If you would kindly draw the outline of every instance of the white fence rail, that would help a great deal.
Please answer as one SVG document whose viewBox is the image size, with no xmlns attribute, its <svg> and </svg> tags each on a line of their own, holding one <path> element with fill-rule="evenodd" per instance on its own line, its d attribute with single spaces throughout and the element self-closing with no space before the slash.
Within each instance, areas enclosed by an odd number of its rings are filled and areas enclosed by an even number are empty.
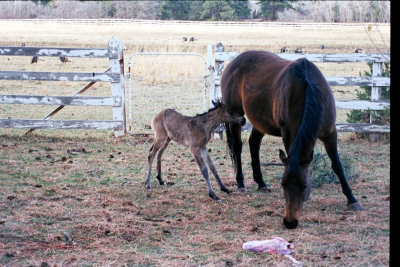
<svg viewBox="0 0 400 267">
<path fill-rule="evenodd" d="M 0 104 L 50 105 L 60 105 L 58 108 L 41 120 L 23 119 L 10 119 L 0 118 L 0 127 L 5 128 L 27 128 L 29 133 L 35 129 L 99 129 L 114 130 L 115 136 L 125 135 L 126 131 L 125 100 L 124 75 L 123 44 L 111 37 L 107 48 L 102 49 L 62 48 L 28 47 L 0 47 L 0 56 L 37 56 L 58 57 L 105 58 L 109 59 L 110 68 L 103 73 L 52 72 L 3 71 L 0 70 L 0 80 L 60 81 L 90 82 L 86 86 L 73 96 L 44 96 L 22 95 L 0 95 Z M 52 116 L 66 105 L 99 106 L 111 106 L 113 110 L 113 120 L 49 120 Z M 96 82 L 111 82 L 111 97 L 83 97 L 79 95 L 91 87 Z"/>
<path fill-rule="evenodd" d="M 136 24 L 159 25 L 190 25 L 197 26 L 195 25 L 210 26 L 226 26 L 230 27 L 234 26 L 249 27 L 277 27 L 311 29 L 326 29 L 349 28 L 363 28 L 366 26 L 362 23 L 338 23 L 324 22 L 320 23 L 312 22 L 300 22 L 256 21 L 197 21 L 175 20 L 151 20 L 129 19 L 1 19 L 0 22 L 22 22 L 45 23 L 75 24 L 103 25 Z M 381 28 L 384 27 L 390 27 L 390 23 L 373 23 L 373 25 Z"/>
<path fill-rule="evenodd" d="M 325 77 L 328 82 L 331 86 L 372 86 L 371 101 L 350 100 L 344 101 L 336 101 L 336 109 L 366 110 L 382 110 L 390 108 L 390 102 L 381 100 L 381 95 L 380 91 L 382 86 L 390 86 L 390 77 L 382 77 L 382 66 L 384 62 L 390 62 L 390 54 L 301 54 L 290 54 L 282 53 L 276 55 L 289 60 L 295 60 L 299 58 L 306 58 L 313 62 L 373 62 L 373 70 L 371 78 L 367 76 L 361 77 L 346 77 L 331 76 Z M 214 55 L 215 61 L 214 69 L 215 69 L 214 83 L 210 87 L 210 98 L 215 99 L 221 97 L 220 80 L 226 62 L 232 60 L 241 53 L 239 52 L 225 52 L 223 43 L 216 44 Z M 383 133 L 390 133 L 390 125 L 374 125 L 372 119 L 370 124 L 337 124 L 336 126 L 339 132 L 360 132 Z M 211 52 L 209 48 L 209 58 Z"/>
</svg>

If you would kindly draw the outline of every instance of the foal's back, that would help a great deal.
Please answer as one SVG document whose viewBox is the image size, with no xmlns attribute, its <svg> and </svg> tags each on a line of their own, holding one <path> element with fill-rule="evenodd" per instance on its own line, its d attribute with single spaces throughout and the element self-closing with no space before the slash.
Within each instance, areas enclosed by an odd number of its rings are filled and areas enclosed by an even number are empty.
<svg viewBox="0 0 400 267">
<path fill-rule="evenodd" d="M 175 110 L 168 108 L 163 110 L 158 114 L 157 114 L 153 120 L 152 126 L 155 131 L 156 138 L 161 138 L 163 137 L 171 139 L 185 146 L 189 146 L 189 139 L 187 133 L 187 126 L 191 117 L 183 115 Z"/>
</svg>

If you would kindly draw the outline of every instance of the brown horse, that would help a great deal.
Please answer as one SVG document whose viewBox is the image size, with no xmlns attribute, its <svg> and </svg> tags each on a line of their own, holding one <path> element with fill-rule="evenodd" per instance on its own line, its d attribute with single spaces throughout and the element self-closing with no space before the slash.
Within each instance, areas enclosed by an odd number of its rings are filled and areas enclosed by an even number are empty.
<svg viewBox="0 0 400 267">
<path fill-rule="evenodd" d="M 307 199 L 310 193 L 310 185 L 308 167 L 313 158 L 313 152 L 317 137 L 322 141 L 332 162 L 332 167 L 339 179 L 344 193 L 347 198 L 347 206 L 353 210 L 362 210 L 361 206 L 353 195 L 344 175 L 337 149 L 337 133 L 335 125 L 336 113 L 333 95 L 327 82 L 317 67 L 307 59 L 303 58 L 293 61 L 286 60 L 272 53 L 264 51 L 247 51 L 236 57 L 227 67 L 223 73 L 221 83 L 222 99 L 224 103 L 238 112 L 247 116 L 253 127 L 249 140 L 253 177 L 261 190 L 267 190 L 267 186 L 263 180 L 260 167 L 259 152 L 262 138 L 266 134 L 282 137 L 287 156 L 281 149 L 279 155 L 285 167 L 281 183 L 284 191 L 285 203 L 284 226 L 292 229 L 297 227 L 303 204 Z M 226 125 L 227 140 L 236 169 L 236 178 L 239 190 L 245 190 L 244 180 L 241 163 L 242 144 L 241 139 L 241 128 L 239 124 L 230 123 Z"/>
<path fill-rule="evenodd" d="M 148 157 L 149 167 L 146 182 L 146 189 L 150 191 L 150 181 L 152 164 L 156 155 L 157 157 L 157 175 L 156 177 L 161 185 L 165 185 L 161 172 L 161 159 L 164 152 L 171 140 L 173 140 L 189 148 L 195 159 L 203 175 L 207 185 L 210 197 L 218 201 L 220 200 L 213 191 L 209 179 L 207 165 L 215 177 L 219 185 L 221 190 L 229 194 L 231 191 L 225 186 L 220 178 L 212 161 L 209 156 L 206 146 L 210 139 L 212 133 L 219 124 L 224 123 L 232 123 L 242 125 L 246 122 L 243 115 L 236 112 L 219 101 L 213 103 L 214 107 L 207 112 L 193 117 L 185 116 L 172 109 L 165 109 L 156 115 L 152 122 L 152 127 L 155 132 L 154 142 L 150 149 Z"/>
</svg>

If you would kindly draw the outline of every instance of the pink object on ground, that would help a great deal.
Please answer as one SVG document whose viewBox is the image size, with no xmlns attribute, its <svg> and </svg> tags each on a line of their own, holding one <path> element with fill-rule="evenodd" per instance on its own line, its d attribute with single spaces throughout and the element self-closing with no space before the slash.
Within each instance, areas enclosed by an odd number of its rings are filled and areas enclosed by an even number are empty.
<svg viewBox="0 0 400 267">
<path fill-rule="evenodd" d="M 241 246 L 245 250 L 253 252 L 265 252 L 281 254 L 287 257 L 292 261 L 295 266 L 302 266 L 303 264 L 302 262 L 295 260 L 292 256 L 288 255 L 294 251 L 294 244 L 288 242 L 282 238 L 278 237 L 272 237 L 271 239 L 259 241 L 258 240 L 246 242 Z"/>
</svg>

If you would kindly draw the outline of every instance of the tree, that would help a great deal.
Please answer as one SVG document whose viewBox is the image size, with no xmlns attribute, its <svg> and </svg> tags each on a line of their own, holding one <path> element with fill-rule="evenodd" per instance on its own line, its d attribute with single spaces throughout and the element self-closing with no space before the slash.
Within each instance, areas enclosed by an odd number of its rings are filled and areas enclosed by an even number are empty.
<svg viewBox="0 0 400 267">
<path fill-rule="evenodd" d="M 38 3 L 44 6 L 45 6 L 54 0 L 30 0 L 36 4 L 38 4 Z"/>
<path fill-rule="evenodd" d="M 274 21 L 278 19 L 278 12 L 281 12 L 287 9 L 294 9 L 294 2 L 297 2 L 297 0 L 281 0 L 283 1 L 275 0 L 258 0 L 258 5 L 260 6 L 261 16 L 265 19 Z"/>
<path fill-rule="evenodd" d="M 161 19 L 165 19 L 165 20 L 169 19 L 180 20 L 188 20 L 190 12 L 192 2 L 190 1 L 184 1 L 168 0 L 164 0 L 161 5 L 160 7 L 161 11 Z"/>
<path fill-rule="evenodd" d="M 222 21 L 221 20 L 225 21 L 230 20 L 237 20 L 238 16 L 235 14 L 235 10 L 229 5 L 227 1 L 205 1 L 203 5 L 202 4 L 203 10 L 202 14 L 200 18 L 202 20 Z"/>
<path fill-rule="evenodd" d="M 235 10 L 235 13 L 238 19 L 241 20 L 246 19 L 250 17 L 251 10 L 249 7 L 249 1 L 247 0 L 230 0 L 232 1 L 228 1 L 229 6 Z"/>
<path fill-rule="evenodd" d="M 250 10 L 248 0 L 224 0 L 216 1 L 212 0 L 190 1 L 163 0 L 163 1 L 160 7 L 160 18 L 163 19 L 192 20 L 230 20 L 245 19 L 250 16 Z"/>
</svg>

